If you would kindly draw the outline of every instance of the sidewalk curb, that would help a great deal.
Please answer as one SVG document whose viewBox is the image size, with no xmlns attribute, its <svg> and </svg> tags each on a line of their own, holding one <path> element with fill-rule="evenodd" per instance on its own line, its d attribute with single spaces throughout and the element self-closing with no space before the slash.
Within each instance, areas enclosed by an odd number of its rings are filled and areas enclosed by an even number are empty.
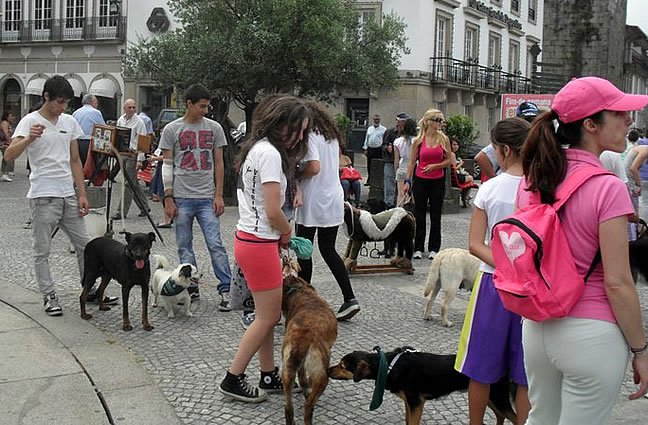
<svg viewBox="0 0 648 425">
<path fill-rule="evenodd" d="M 138 364 L 138 359 L 125 348 L 118 343 L 116 338 L 99 330 L 92 324 L 84 321 L 76 314 L 69 311 L 61 317 L 49 317 L 43 312 L 40 294 L 25 289 L 10 283 L 0 282 L 0 301 L 17 311 L 36 324 L 56 341 L 74 358 L 94 389 L 98 399 L 97 402 L 102 405 L 109 423 L 146 424 L 156 423 L 181 424 L 172 406 L 161 393 L 158 385 L 144 368 Z"/>
</svg>

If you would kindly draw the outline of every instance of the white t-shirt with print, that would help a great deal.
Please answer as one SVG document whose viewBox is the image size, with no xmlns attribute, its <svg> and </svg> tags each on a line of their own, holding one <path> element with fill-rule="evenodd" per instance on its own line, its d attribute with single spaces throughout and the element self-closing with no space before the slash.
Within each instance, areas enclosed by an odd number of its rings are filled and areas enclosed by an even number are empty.
<svg viewBox="0 0 648 425">
<path fill-rule="evenodd" d="M 485 241 L 486 245 L 490 245 L 493 226 L 498 222 L 511 215 L 515 212 L 515 203 L 519 184 L 522 180 L 522 176 L 516 176 L 503 172 L 503 173 L 485 182 L 481 185 L 473 202 L 474 206 L 485 211 L 488 221 L 488 226 Z M 479 269 L 488 273 L 494 273 L 494 268 L 483 262 Z"/>
<path fill-rule="evenodd" d="M 313 131 L 309 133 L 308 152 L 302 161 L 320 161 L 320 172 L 313 176 L 300 180 L 299 184 L 302 192 L 303 204 L 299 209 L 297 223 L 309 227 L 332 227 L 340 225 L 343 221 L 344 207 L 344 195 L 339 176 L 339 144 L 337 140 L 325 140 L 324 136 Z"/>
<path fill-rule="evenodd" d="M 265 204 L 262 184 L 270 182 L 280 182 L 280 206 L 284 203 L 287 184 L 286 177 L 282 170 L 280 153 L 266 138 L 255 143 L 248 153 L 241 168 L 238 181 L 237 195 L 239 206 L 239 218 L 236 228 L 241 231 L 249 233 L 264 239 L 278 239 L 282 233 L 273 227 L 268 219 Z"/>
<path fill-rule="evenodd" d="M 34 111 L 21 119 L 14 132 L 13 137 L 28 137 L 32 126 L 36 124 L 42 124 L 45 128 L 42 135 L 29 145 L 26 150 L 30 161 L 31 171 L 29 176 L 30 188 L 26 197 L 30 199 L 42 197 L 66 197 L 75 195 L 73 177 L 70 164 L 70 145 L 72 141 L 81 137 L 84 133 L 77 121 L 70 115 L 61 113 L 55 125 L 42 116 L 39 111 Z"/>
</svg>

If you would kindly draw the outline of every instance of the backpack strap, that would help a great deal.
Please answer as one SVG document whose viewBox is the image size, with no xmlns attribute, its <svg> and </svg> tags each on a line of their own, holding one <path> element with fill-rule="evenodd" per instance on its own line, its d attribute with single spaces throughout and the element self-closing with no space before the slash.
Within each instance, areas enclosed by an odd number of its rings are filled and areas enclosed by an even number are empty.
<svg viewBox="0 0 648 425">
<path fill-rule="evenodd" d="M 557 201 L 552 205 L 556 211 L 560 209 L 575 191 L 590 178 L 599 175 L 614 175 L 613 173 L 599 166 L 586 165 L 584 166 L 580 166 L 563 181 L 562 185 L 555 195 Z"/>
<path fill-rule="evenodd" d="M 600 248 L 596 253 L 594 258 L 585 276 L 584 277 L 584 281 L 586 282 L 595 269 L 599 262 L 601 262 L 602 258 Z"/>
</svg>

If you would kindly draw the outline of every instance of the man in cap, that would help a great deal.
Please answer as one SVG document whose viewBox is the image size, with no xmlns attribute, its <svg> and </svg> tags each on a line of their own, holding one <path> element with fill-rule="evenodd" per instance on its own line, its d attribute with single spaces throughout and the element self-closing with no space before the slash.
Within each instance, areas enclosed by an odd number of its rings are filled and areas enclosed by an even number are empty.
<svg viewBox="0 0 648 425">
<path fill-rule="evenodd" d="M 396 115 L 396 121 L 395 126 L 385 131 L 382 143 L 382 156 L 384 163 L 384 184 L 383 188 L 384 194 L 384 202 L 389 207 L 394 207 L 396 203 L 396 181 L 394 165 L 394 161 L 393 144 L 396 139 L 401 136 L 404 124 L 410 117 L 407 113 L 402 112 Z"/>
<path fill-rule="evenodd" d="M 540 113 L 540 111 L 536 104 L 531 102 L 522 102 L 516 110 L 516 116 L 520 118 L 524 119 L 529 122 L 532 122 Z"/>
</svg>

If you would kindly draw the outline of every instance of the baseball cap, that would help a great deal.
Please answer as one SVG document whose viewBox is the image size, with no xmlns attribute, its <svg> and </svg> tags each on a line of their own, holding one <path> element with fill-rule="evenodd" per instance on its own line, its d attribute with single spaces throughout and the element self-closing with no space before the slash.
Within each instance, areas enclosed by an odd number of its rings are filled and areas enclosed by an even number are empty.
<svg viewBox="0 0 648 425">
<path fill-rule="evenodd" d="M 572 78 L 555 96 L 552 103 L 552 109 L 563 123 L 571 123 L 585 118 L 603 110 L 625 112 L 643 109 L 648 103 L 648 95 L 637 95 L 624 93 L 606 79 L 595 77 Z"/>
<path fill-rule="evenodd" d="M 411 118 L 407 113 L 403 112 L 400 113 L 396 115 L 397 120 L 403 120 L 403 121 L 407 120 Z"/>
<path fill-rule="evenodd" d="M 516 117 L 534 117 L 538 115 L 540 111 L 536 104 L 529 102 L 522 102 L 516 110 Z"/>
</svg>

